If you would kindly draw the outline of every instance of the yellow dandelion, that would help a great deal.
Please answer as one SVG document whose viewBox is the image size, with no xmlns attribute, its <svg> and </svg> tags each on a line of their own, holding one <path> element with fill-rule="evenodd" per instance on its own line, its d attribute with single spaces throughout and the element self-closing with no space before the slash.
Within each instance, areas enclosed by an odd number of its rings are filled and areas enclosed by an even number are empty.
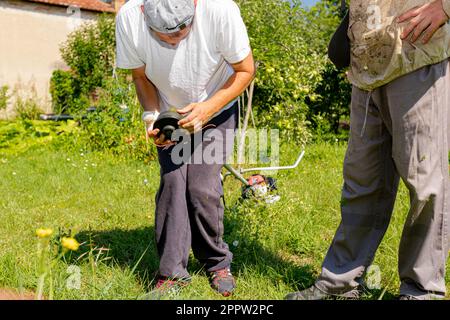
<svg viewBox="0 0 450 320">
<path fill-rule="evenodd" d="M 80 245 L 77 240 L 71 237 L 63 237 L 61 243 L 63 247 L 69 250 L 76 251 L 77 251 Z"/>
<path fill-rule="evenodd" d="M 36 235 L 40 238 L 46 238 L 50 237 L 53 233 L 53 230 L 51 229 L 43 229 L 41 228 L 36 230 Z"/>
</svg>

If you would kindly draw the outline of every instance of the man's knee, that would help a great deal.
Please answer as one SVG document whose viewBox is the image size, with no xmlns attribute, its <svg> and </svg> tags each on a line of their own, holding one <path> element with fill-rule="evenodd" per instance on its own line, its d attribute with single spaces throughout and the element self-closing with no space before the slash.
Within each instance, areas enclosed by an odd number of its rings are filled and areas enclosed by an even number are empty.
<svg viewBox="0 0 450 320">
<path fill-rule="evenodd" d="M 189 183 L 188 181 L 187 188 L 187 193 L 190 200 L 194 205 L 198 204 L 199 202 L 205 204 L 209 203 L 212 204 L 217 204 L 220 200 L 222 193 L 221 189 L 218 186 L 218 182 L 212 182 L 208 184 L 204 183 Z"/>
<path fill-rule="evenodd" d="M 180 192 L 184 193 L 185 192 L 186 180 L 181 170 L 173 170 L 175 171 L 168 172 L 161 175 L 161 186 L 163 190 L 170 190 L 173 194 L 174 192 L 178 193 Z"/>
</svg>

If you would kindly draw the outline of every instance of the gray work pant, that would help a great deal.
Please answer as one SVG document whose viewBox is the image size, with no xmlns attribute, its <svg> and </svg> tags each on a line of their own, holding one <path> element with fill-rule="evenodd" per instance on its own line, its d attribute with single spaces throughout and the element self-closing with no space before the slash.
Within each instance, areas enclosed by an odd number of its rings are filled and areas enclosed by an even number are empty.
<svg viewBox="0 0 450 320">
<path fill-rule="evenodd" d="M 235 130 L 237 118 L 237 109 L 236 105 L 224 111 L 209 122 L 209 127 L 215 127 L 195 134 L 204 138 L 205 134 L 214 130 L 220 134 L 225 139 L 220 139 L 216 134 L 213 139 L 196 139 L 191 135 L 190 154 L 186 155 L 181 152 L 176 152 L 181 145 L 158 150 L 158 155 L 160 166 L 160 187 L 156 197 L 155 231 L 157 247 L 160 258 L 159 274 L 164 277 L 184 279 L 189 278 L 187 270 L 188 260 L 191 247 L 196 258 L 205 265 L 206 270 L 210 272 L 229 267 L 232 259 L 232 254 L 229 250 L 228 246 L 222 239 L 224 230 L 223 223 L 224 209 L 221 202 L 221 197 L 223 193 L 220 174 L 223 165 L 232 150 L 234 139 L 225 133 Z M 204 163 L 200 152 L 208 147 L 221 153 L 214 158 L 222 159 L 212 164 Z M 183 155 L 184 162 L 180 163 L 171 156 L 175 153 Z M 202 140 L 198 144 L 193 143 L 198 140 Z M 196 157 L 192 157 L 195 151 Z M 223 147 L 218 147 L 219 143 Z"/>
<path fill-rule="evenodd" d="M 446 296 L 445 269 L 449 246 L 449 195 L 448 132 L 450 100 L 450 75 L 449 60 L 426 67 L 398 79 L 369 93 L 354 87 L 352 93 L 351 116 L 351 133 L 344 164 L 344 184 L 342 192 L 341 209 L 342 219 L 322 266 L 322 272 L 316 283 L 317 288 L 329 293 L 339 294 L 356 288 L 361 283 L 390 222 L 400 177 L 404 182 L 410 193 L 410 210 L 404 226 L 399 251 L 398 269 L 401 282 L 400 293 L 424 299 Z"/>
</svg>

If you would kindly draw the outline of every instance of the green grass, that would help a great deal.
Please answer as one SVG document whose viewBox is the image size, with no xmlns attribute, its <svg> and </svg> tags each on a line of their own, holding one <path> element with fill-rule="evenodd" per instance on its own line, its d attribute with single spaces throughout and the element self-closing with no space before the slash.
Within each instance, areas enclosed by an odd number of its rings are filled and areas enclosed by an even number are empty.
<svg viewBox="0 0 450 320">
<path fill-rule="evenodd" d="M 53 272 L 53 289 L 49 290 L 48 280 L 44 292 L 47 297 L 53 292 L 53 299 L 135 299 L 148 291 L 158 266 L 158 261 L 153 238 L 154 196 L 159 184 L 159 169 L 156 162 L 146 165 L 137 161 L 123 160 L 102 154 L 67 153 L 38 145 L 20 153 L 0 153 L 0 215 L 0 287 L 36 290 L 38 274 L 38 241 L 34 230 L 42 227 L 51 228 L 60 234 L 71 234 L 84 243 L 76 253 L 57 260 Z M 225 184 L 226 203 L 225 222 L 225 239 L 229 244 L 234 255 L 232 268 L 237 278 L 237 288 L 233 299 L 282 299 L 286 293 L 309 286 L 320 271 L 320 266 L 340 220 L 339 204 L 342 181 L 342 167 L 345 145 L 317 144 L 307 147 L 305 159 L 297 169 L 278 173 L 277 177 L 282 201 L 269 206 L 250 202 L 241 204 L 238 200 L 240 184 L 229 177 Z M 365 298 L 378 299 L 385 288 L 384 298 L 389 298 L 398 293 L 397 250 L 404 220 L 408 209 L 407 191 L 402 184 L 390 227 L 379 249 L 374 262 L 381 269 L 382 289 L 374 291 Z M 193 276 L 192 284 L 173 297 L 179 299 L 223 299 L 210 289 L 205 271 L 192 256 L 188 268 Z M 72 263 L 81 269 L 81 286 L 79 290 L 65 287 L 69 274 L 66 270 Z M 298 148 L 283 148 L 281 162 L 291 163 L 296 159 Z M 98 251 L 102 247 L 109 251 Z"/>
</svg>

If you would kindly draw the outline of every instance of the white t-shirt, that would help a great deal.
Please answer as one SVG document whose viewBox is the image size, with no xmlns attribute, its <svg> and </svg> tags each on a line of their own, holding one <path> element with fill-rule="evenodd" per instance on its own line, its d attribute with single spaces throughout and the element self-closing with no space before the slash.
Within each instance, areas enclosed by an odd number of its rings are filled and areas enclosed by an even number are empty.
<svg viewBox="0 0 450 320">
<path fill-rule="evenodd" d="M 182 108 L 191 103 L 202 102 L 214 95 L 225 83 L 234 72 L 230 65 L 244 60 L 250 53 L 250 46 L 246 28 L 241 17 L 239 7 L 231 0 L 198 0 L 196 11 L 192 27 L 187 37 L 180 42 L 177 47 L 172 47 L 157 39 L 145 24 L 141 6 L 144 0 L 130 0 L 120 10 L 116 19 L 116 32 L 117 68 L 132 69 L 146 66 L 145 74 L 158 90 L 160 98 L 160 110 L 164 111 L 171 107 Z M 232 102 L 222 110 L 232 106 Z"/>
</svg>

